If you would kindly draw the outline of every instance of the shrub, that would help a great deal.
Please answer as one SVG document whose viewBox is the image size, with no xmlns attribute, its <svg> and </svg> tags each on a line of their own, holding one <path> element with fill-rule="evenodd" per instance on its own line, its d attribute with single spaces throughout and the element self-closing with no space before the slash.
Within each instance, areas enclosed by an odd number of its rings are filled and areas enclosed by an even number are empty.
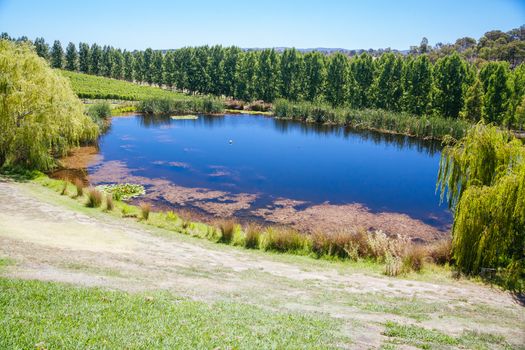
<svg viewBox="0 0 525 350">
<path fill-rule="evenodd" d="M 99 102 L 97 103 L 91 104 L 87 109 L 87 114 L 96 122 L 109 118 L 111 115 L 111 108 L 108 102 Z"/>
<path fill-rule="evenodd" d="M 397 276 L 402 273 L 403 264 L 402 263 L 401 258 L 387 254 L 385 257 L 385 272 L 384 270 L 385 275 L 390 276 Z"/>
<path fill-rule="evenodd" d="M 363 230 L 357 230 L 354 232 L 345 232 L 343 231 L 331 234 L 328 234 L 320 232 L 316 232 L 311 235 L 312 247 L 313 252 L 320 256 L 332 256 L 340 258 L 349 258 L 353 260 L 357 260 L 360 257 L 367 255 L 368 248 L 367 247 L 367 232 Z"/>
<path fill-rule="evenodd" d="M 402 258 L 402 260 L 404 271 L 408 272 L 412 270 L 418 272 L 422 269 L 424 261 L 427 256 L 427 251 L 426 247 L 419 245 L 414 245 L 414 244 L 406 248 L 405 254 Z"/>
<path fill-rule="evenodd" d="M 141 212 L 141 217 L 142 219 L 147 221 L 149 217 L 151 209 L 151 204 L 143 202 L 139 204 L 139 205 Z"/>
<path fill-rule="evenodd" d="M 432 259 L 434 263 L 438 264 L 443 265 L 450 262 L 451 260 L 452 248 L 452 244 L 451 239 L 443 239 L 436 242 L 429 246 L 428 251 L 428 256 Z"/>
<path fill-rule="evenodd" d="M 171 211 L 166 212 L 166 218 L 167 220 L 176 221 L 179 219 L 179 216 L 174 212 L 170 210 Z"/>
<path fill-rule="evenodd" d="M 89 188 L 88 190 L 87 197 L 87 201 L 86 205 L 87 207 L 96 208 L 101 206 L 103 196 L 101 192 L 95 188 Z"/>
<path fill-rule="evenodd" d="M 138 110 L 147 114 L 157 114 L 161 115 L 178 114 L 203 113 L 219 113 L 224 111 L 224 103 L 219 98 L 208 96 L 202 97 L 187 97 L 175 99 L 173 98 L 149 98 L 141 101 L 138 106 Z"/>
<path fill-rule="evenodd" d="M 84 185 L 83 181 L 77 178 L 74 180 L 74 184 L 76 189 L 76 197 L 80 197 L 83 196 L 84 192 Z"/>
</svg>

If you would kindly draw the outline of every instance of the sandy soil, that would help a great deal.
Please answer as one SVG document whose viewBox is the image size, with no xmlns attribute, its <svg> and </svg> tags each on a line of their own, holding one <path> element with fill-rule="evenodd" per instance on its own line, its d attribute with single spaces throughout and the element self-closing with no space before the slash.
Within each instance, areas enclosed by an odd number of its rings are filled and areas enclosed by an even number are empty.
<svg viewBox="0 0 525 350">
<path fill-rule="evenodd" d="M 386 277 L 369 269 L 299 257 L 283 256 L 243 250 L 179 235 L 166 235 L 163 231 L 149 228 L 131 220 L 116 219 L 104 214 L 83 208 L 71 209 L 61 202 L 68 200 L 35 184 L 6 182 L 0 180 L 0 256 L 7 256 L 17 263 L 8 268 L 5 274 L 21 278 L 60 281 L 90 286 L 102 286 L 131 291 L 151 289 L 166 289 L 178 294 L 205 301 L 227 300 L 254 303 L 263 307 L 326 313 L 333 317 L 343 320 L 344 330 L 355 342 L 347 346 L 355 349 L 379 347 L 386 339 L 382 334 L 384 321 L 390 320 L 406 323 L 417 323 L 408 312 L 391 311 L 400 303 L 410 310 L 417 306 L 425 316 L 417 325 L 440 329 L 448 333 L 457 334 L 466 329 L 502 334 L 512 343 L 519 344 L 525 341 L 521 327 L 525 321 L 525 311 L 510 294 L 466 281 L 456 281 L 446 278 L 430 278 L 426 281 Z M 375 305 L 385 305 L 379 309 Z"/>
</svg>

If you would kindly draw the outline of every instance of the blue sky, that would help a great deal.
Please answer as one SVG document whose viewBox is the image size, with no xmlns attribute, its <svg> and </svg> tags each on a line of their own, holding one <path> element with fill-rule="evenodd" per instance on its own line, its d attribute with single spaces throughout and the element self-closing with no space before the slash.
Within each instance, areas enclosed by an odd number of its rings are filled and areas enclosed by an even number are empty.
<svg viewBox="0 0 525 350">
<path fill-rule="evenodd" d="M 478 39 L 484 32 L 494 29 L 508 30 L 525 24 L 525 0 L 298 0 L 269 0 L 265 1 L 235 0 L 193 0 L 142 0 L 91 0 L 87 1 L 61 0 L 0 0 L 0 32 L 6 32 L 15 37 L 25 35 L 32 39 L 41 35 L 49 42 L 57 38 L 65 45 L 68 41 L 106 44 L 129 49 L 143 49 L 147 47 L 161 49 L 208 44 L 236 45 L 242 47 L 267 47 L 290 46 L 301 48 L 319 47 L 362 48 L 387 48 L 406 49 L 411 45 L 418 44 L 424 35 L 432 45 L 438 42 L 453 42 L 457 37 L 470 36 Z"/>
</svg>

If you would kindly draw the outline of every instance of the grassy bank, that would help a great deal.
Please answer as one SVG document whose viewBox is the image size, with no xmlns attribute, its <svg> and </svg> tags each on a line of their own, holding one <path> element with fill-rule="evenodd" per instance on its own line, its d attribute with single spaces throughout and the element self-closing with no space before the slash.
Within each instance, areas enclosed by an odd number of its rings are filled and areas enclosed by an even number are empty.
<svg viewBox="0 0 525 350">
<path fill-rule="evenodd" d="M 250 305 L 231 302 L 219 302 L 208 304 L 174 296 L 167 292 L 155 292 L 134 294 L 91 288 L 80 288 L 65 284 L 0 278 L 0 349 L 71 349 L 75 348 L 108 349 L 124 348 L 131 349 L 168 348 L 201 349 L 228 348 L 240 349 L 249 348 L 295 348 L 328 349 L 350 341 L 334 330 L 339 329 L 337 321 L 324 316 L 284 312 L 272 312 Z"/>
<path fill-rule="evenodd" d="M 338 124 L 352 127 L 358 129 L 373 130 L 383 132 L 387 132 L 423 138 L 436 139 L 441 139 L 447 134 L 457 139 L 461 138 L 466 132 L 471 125 L 467 122 L 459 119 L 446 118 L 434 116 L 423 116 L 419 117 L 410 115 L 405 113 L 399 113 L 380 110 L 356 110 L 348 108 L 333 108 L 325 104 L 318 104 L 306 102 L 298 102 L 294 103 L 286 100 L 279 100 L 274 103 L 273 108 L 274 115 L 278 118 L 296 120 L 307 122 L 327 123 Z"/>
<path fill-rule="evenodd" d="M 181 98 L 186 95 L 179 93 L 158 88 L 158 87 L 140 85 L 130 82 L 103 77 L 68 71 L 60 70 L 60 74 L 70 79 L 73 90 L 80 98 L 130 100 L 137 101 L 152 98 Z"/>
<path fill-rule="evenodd" d="M 38 176 L 34 181 L 89 207 L 95 208 L 114 216 L 135 219 L 142 223 L 178 233 L 218 243 L 263 251 L 308 256 L 316 259 L 346 261 L 367 261 L 380 265 L 385 275 L 394 276 L 423 271 L 427 267 L 433 269 L 435 264 L 444 265 L 448 264 L 450 259 L 450 240 L 442 240 L 426 246 L 417 245 L 404 238 L 392 238 L 380 231 L 357 230 L 335 233 L 330 232 L 307 235 L 286 227 L 264 227 L 252 224 L 243 226 L 231 219 L 217 219 L 208 224 L 194 220 L 189 212 L 177 212 L 169 211 L 155 212 L 147 205 L 134 206 L 119 200 L 120 196 L 116 197 L 93 188 L 84 188 L 82 183 L 78 182 L 74 184 L 64 181 L 52 179 L 45 176 Z"/>
</svg>

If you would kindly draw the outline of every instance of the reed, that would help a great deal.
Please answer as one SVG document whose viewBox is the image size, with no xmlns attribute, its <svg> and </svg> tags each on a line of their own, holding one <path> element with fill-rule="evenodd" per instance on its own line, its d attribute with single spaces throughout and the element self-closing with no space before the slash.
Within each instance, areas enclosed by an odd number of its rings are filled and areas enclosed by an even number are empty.
<svg viewBox="0 0 525 350">
<path fill-rule="evenodd" d="M 102 192 L 94 188 L 89 188 L 87 192 L 87 200 L 86 205 L 87 207 L 96 208 L 101 206 L 102 202 L 103 195 Z"/>
</svg>

